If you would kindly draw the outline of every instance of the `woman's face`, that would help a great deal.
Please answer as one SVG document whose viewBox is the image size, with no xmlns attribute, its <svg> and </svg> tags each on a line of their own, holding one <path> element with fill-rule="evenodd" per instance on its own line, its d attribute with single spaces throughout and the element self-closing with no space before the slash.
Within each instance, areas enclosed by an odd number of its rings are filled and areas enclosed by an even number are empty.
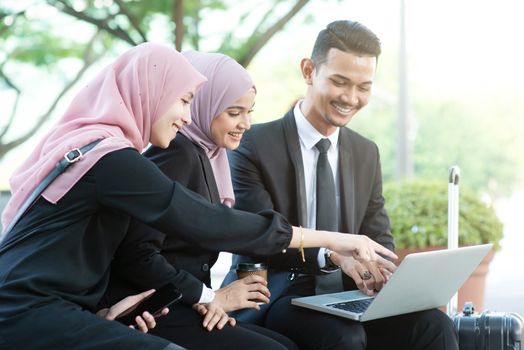
<svg viewBox="0 0 524 350">
<path fill-rule="evenodd" d="M 171 141 L 175 138 L 177 133 L 184 125 L 188 125 L 191 123 L 190 108 L 190 103 L 192 100 L 194 95 L 194 91 L 189 91 L 178 99 L 175 102 L 168 111 L 154 122 L 151 129 L 150 142 L 153 145 L 164 149 L 168 147 Z"/>
<path fill-rule="evenodd" d="M 220 114 L 213 119 L 211 126 L 211 134 L 213 142 L 219 147 L 233 150 L 238 147 L 242 138 L 244 132 L 250 128 L 251 122 L 251 113 L 253 109 L 256 93 L 254 88 L 250 88 L 246 93 Z"/>
</svg>

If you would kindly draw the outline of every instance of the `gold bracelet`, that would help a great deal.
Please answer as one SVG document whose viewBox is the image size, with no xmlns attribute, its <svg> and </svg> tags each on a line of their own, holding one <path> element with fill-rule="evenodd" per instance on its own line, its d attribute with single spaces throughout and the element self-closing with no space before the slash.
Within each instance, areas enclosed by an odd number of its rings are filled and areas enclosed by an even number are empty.
<svg viewBox="0 0 524 350">
<path fill-rule="evenodd" d="M 299 226 L 300 231 L 301 235 L 301 239 L 299 247 L 299 251 L 301 255 L 302 261 L 305 262 L 304 244 L 304 235 L 303 230 L 301 226 Z"/>
</svg>

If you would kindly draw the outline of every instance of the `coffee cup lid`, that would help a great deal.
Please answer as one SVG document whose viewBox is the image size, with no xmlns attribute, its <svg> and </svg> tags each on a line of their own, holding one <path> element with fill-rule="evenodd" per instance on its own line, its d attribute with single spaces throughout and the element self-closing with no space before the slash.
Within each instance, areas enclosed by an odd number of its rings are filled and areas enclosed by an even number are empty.
<svg viewBox="0 0 524 350">
<path fill-rule="evenodd" d="M 267 265 L 264 263 L 238 263 L 237 266 L 237 270 L 242 271 L 256 271 L 265 270 L 267 269 Z"/>
</svg>

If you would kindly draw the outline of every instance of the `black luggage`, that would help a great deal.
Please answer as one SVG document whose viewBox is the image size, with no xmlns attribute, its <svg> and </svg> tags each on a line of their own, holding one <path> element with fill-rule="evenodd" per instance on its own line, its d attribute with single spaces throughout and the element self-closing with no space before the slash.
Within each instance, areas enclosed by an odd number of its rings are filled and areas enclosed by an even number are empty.
<svg viewBox="0 0 524 350">
<path fill-rule="evenodd" d="M 472 303 L 465 303 L 463 312 L 452 317 L 453 318 L 454 326 L 458 338 L 460 350 L 524 350 L 522 345 L 523 319 L 517 314 L 498 313 L 486 311 L 480 314 L 475 314 Z"/>
</svg>

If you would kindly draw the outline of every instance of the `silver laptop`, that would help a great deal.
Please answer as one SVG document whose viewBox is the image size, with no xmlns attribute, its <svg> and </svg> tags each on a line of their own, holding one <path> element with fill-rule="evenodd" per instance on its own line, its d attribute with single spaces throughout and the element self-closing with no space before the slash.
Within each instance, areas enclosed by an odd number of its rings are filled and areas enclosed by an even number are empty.
<svg viewBox="0 0 524 350">
<path fill-rule="evenodd" d="M 493 244 L 487 244 L 467 247 L 410 254 L 404 259 L 395 272 L 377 295 L 370 297 L 358 291 L 350 291 L 306 297 L 292 299 L 292 304 L 303 307 L 359 321 L 365 321 L 419 311 L 439 307 L 446 304 L 471 274 L 491 248 Z"/>
</svg>

